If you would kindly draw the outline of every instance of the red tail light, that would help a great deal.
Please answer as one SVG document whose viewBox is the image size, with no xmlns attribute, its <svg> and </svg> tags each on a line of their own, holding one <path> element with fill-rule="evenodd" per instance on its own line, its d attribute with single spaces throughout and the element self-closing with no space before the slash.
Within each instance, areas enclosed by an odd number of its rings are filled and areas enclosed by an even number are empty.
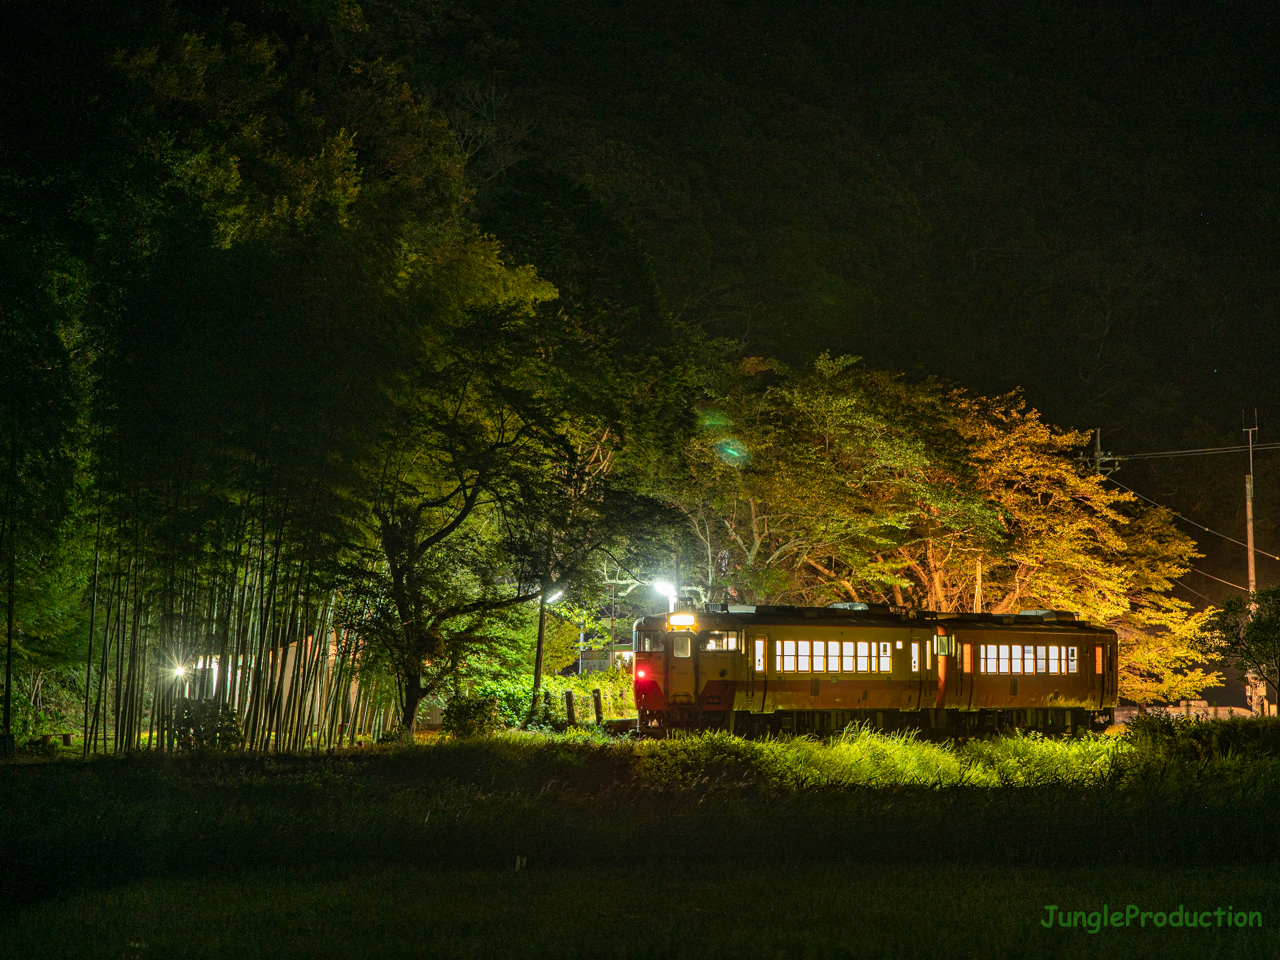
<svg viewBox="0 0 1280 960">
<path fill-rule="evenodd" d="M 637 675 L 639 678 L 643 678 L 646 674 L 646 672 L 642 669 L 637 671 Z"/>
</svg>

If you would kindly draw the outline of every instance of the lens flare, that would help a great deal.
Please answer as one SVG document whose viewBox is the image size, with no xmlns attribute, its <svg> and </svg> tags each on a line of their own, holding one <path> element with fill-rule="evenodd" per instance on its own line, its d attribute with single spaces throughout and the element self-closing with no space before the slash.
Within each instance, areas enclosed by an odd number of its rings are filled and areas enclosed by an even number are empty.
<svg viewBox="0 0 1280 960">
<path fill-rule="evenodd" d="M 717 443 L 714 448 L 718 456 L 727 464 L 734 466 L 744 466 L 750 461 L 750 454 L 745 445 L 734 438 L 728 438 Z"/>
</svg>

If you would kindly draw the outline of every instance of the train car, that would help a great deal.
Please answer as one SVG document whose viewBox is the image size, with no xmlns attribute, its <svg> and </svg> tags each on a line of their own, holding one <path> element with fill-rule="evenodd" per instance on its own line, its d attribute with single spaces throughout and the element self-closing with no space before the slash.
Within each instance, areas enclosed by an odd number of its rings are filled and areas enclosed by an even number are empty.
<svg viewBox="0 0 1280 960">
<path fill-rule="evenodd" d="M 721 729 L 747 736 L 782 733 L 828 735 L 856 722 L 884 730 L 919 729 L 925 736 L 958 737 L 1011 729 L 1031 729 L 1059 735 L 1108 725 L 1117 701 L 1117 634 L 1061 611 L 1029 610 L 1015 615 L 939 613 L 864 604 L 840 604 L 827 607 L 704 605 L 698 609 L 683 603 L 674 613 L 637 619 L 634 628 L 633 684 L 642 735 L 665 736 L 675 730 Z"/>
</svg>

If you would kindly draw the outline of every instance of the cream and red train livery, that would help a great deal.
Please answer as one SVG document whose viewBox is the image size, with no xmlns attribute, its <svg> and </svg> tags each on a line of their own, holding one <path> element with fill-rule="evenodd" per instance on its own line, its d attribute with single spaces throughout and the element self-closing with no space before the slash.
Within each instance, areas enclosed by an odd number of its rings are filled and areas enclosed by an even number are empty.
<svg viewBox="0 0 1280 960">
<path fill-rule="evenodd" d="M 880 729 L 915 728 L 944 737 L 1017 727 L 1063 734 L 1108 723 L 1117 699 L 1117 636 L 1112 630 L 1077 621 L 1074 615 L 1058 611 L 1025 611 L 1017 615 L 963 614 L 904 611 L 882 605 L 844 604 L 827 607 L 709 605 L 636 620 L 634 631 L 634 689 L 642 733 L 659 734 L 669 729 L 724 729 L 746 735 L 761 733 L 831 733 L 851 723 L 868 722 Z"/>
</svg>

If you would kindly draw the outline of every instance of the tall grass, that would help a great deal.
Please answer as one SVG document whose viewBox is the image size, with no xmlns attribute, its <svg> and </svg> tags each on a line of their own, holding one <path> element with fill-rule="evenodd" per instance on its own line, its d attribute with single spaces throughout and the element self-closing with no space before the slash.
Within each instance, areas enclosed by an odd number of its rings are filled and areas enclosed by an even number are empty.
<svg viewBox="0 0 1280 960">
<path fill-rule="evenodd" d="M 947 745 L 855 727 L 827 741 L 804 738 L 746 741 L 721 733 L 659 741 L 616 740 L 590 727 L 555 736 L 523 732 L 321 757 L 224 754 L 157 756 L 19 764 L 0 768 L 0 902 L 30 900 L 76 886 L 324 863 L 407 864 L 427 869 L 510 867 L 518 855 L 539 866 L 690 864 L 703 862 L 1052 865 L 1209 863 L 1280 859 L 1280 757 L 1235 746 L 1249 737 L 1240 732 L 1219 757 L 1178 759 L 1187 731 L 1173 726 L 1164 741 L 1152 734 L 1057 741 L 1026 735 Z"/>
<path fill-rule="evenodd" d="M 1116 780 L 1132 767 L 1133 749 L 1126 739 L 1093 735 L 1070 740 L 1054 740 L 1032 733 L 970 741 L 961 746 L 924 741 L 911 732 L 882 733 L 866 727 L 852 726 L 834 738 L 822 741 L 808 736 L 747 741 L 719 731 L 666 740 L 613 740 L 594 731 L 574 731 L 561 735 L 501 734 L 492 741 L 517 754 L 528 753 L 528 762 L 536 765 L 538 753 L 591 744 L 628 768 L 634 782 L 662 789 L 687 789 L 693 785 L 748 786 L 792 791 L 815 787 L 950 787 L 1087 786 Z"/>
</svg>

